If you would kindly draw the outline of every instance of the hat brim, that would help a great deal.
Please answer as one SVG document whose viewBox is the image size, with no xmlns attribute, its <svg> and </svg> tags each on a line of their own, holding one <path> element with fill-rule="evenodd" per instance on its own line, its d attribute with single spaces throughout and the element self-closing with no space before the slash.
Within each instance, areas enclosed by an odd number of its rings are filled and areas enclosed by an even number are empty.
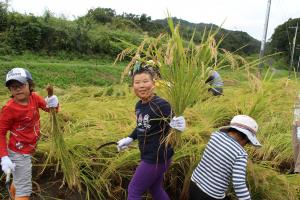
<svg viewBox="0 0 300 200">
<path fill-rule="evenodd" d="M 19 83 L 26 84 L 27 83 L 27 79 L 24 77 L 14 77 L 6 81 L 6 86 L 8 86 L 10 82 L 15 80 L 16 81 L 21 82 Z"/>
<path fill-rule="evenodd" d="M 246 135 L 252 145 L 256 147 L 260 147 L 262 146 L 254 134 L 247 130 L 236 126 L 222 126 L 224 127 L 220 127 L 219 130 L 223 132 L 228 132 L 229 129 L 232 128 L 237 130 L 242 133 Z"/>
</svg>

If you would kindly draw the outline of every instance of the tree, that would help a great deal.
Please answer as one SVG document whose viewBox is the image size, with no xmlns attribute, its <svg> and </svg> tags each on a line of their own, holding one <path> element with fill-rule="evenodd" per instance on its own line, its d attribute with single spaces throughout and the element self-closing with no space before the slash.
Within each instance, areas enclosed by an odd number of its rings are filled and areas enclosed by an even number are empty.
<svg viewBox="0 0 300 200">
<path fill-rule="evenodd" d="M 279 52 L 283 52 L 286 56 L 290 56 L 291 51 L 291 47 L 293 39 L 295 33 L 295 29 L 291 29 L 290 27 L 294 27 L 297 26 L 297 22 L 300 27 L 300 18 L 295 18 L 297 19 L 290 19 L 286 22 L 283 24 L 278 26 L 275 30 L 271 38 L 270 47 L 271 53 Z M 300 39 L 300 31 L 298 31 L 296 44 L 300 42 L 298 42 Z M 297 55 L 299 54 L 294 54 Z"/>
<path fill-rule="evenodd" d="M 86 16 L 90 18 L 99 23 L 104 23 L 104 24 L 112 21 L 112 17 L 113 19 L 116 15 L 115 10 L 108 8 L 100 8 L 100 7 L 98 8 L 89 10 L 87 15 Z"/>
<path fill-rule="evenodd" d="M 146 29 L 148 25 L 149 25 L 151 21 L 151 17 L 146 15 L 147 14 L 142 14 L 139 19 L 139 25 L 140 25 L 142 29 Z"/>
<path fill-rule="evenodd" d="M 5 31 L 5 30 L 7 27 L 7 12 L 6 5 L 4 3 L 0 2 L 0 32 Z"/>
</svg>

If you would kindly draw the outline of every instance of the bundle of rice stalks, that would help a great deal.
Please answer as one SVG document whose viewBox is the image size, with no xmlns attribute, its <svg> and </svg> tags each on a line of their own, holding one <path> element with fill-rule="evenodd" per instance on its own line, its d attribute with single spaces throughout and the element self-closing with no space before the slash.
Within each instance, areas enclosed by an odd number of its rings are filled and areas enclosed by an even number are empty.
<svg viewBox="0 0 300 200">
<path fill-rule="evenodd" d="M 49 154 L 47 159 L 46 162 L 47 163 L 53 158 L 57 161 L 56 168 L 56 172 L 58 172 L 60 168 L 61 169 L 63 173 L 63 186 L 66 182 L 70 189 L 75 188 L 79 190 L 80 191 L 81 190 L 79 166 L 75 163 L 75 160 L 64 140 L 63 136 L 63 132 L 60 128 L 59 123 L 58 125 L 57 110 L 56 108 L 49 108 L 50 110 L 49 114 L 50 116 L 50 123 L 51 127 L 49 131 L 51 140 L 51 146 Z M 47 90 L 50 97 L 52 93 L 53 95 L 53 88 L 52 86 L 48 86 Z"/>
<path fill-rule="evenodd" d="M 194 105 L 197 101 L 206 99 L 208 95 L 207 91 L 208 87 L 205 83 L 205 81 L 209 76 L 212 70 L 216 70 L 231 65 L 234 61 L 234 56 L 228 52 L 221 55 L 218 50 L 219 46 L 223 39 L 222 37 L 217 43 L 215 37 L 219 30 L 204 31 L 200 44 L 195 44 L 192 37 L 188 43 L 181 38 L 179 30 L 180 25 L 174 26 L 172 19 L 169 16 L 168 21 L 170 30 L 170 34 L 161 34 L 157 39 L 145 38 L 139 47 L 133 47 L 126 49 L 118 56 L 117 60 L 122 60 L 127 54 L 134 54 L 132 61 L 129 63 L 124 72 L 125 75 L 131 70 L 137 59 L 140 62 L 145 62 L 150 59 L 158 67 L 162 79 L 159 83 L 159 93 L 170 102 L 171 105 L 176 116 L 180 116 L 184 114 L 185 109 Z M 180 139 L 180 134 L 176 131 L 172 131 L 166 139 L 167 143 L 176 146 Z"/>
</svg>

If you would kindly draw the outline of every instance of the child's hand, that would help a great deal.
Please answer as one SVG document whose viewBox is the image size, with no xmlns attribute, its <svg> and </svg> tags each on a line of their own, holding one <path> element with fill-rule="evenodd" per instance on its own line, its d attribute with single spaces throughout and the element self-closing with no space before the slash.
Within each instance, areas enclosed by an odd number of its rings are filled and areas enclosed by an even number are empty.
<svg viewBox="0 0 300 200">
<path fill-rule="evenodd" d="M 45 100 L 47 104 L 47 107 L 50 108 L 57 108 L 58 106 L 58 102 L 59 104 L 58 99 L 56 95 L 52 95 L 51 97 L 46 97 Z"/>
<path fill-rule="evenodd" d="M 185 120 L 183 116 L 178 116 L 180 117 L 173 117 L 173 118 L 170 123 L 171 128 L 173 128 L 182 132 L 185 130 L 186 126 Z"/>
<path fill-rule="evenodd" d="M 128 147 L 128 146 L 133 140 L 133 138 L 127 137 L 122 139 L 117 142 L 118 143 L 117 147 L 118 151 L 120 151 Z"/>
<path fill-rule="evenodd" d="M 15 169 L 15 165 L 16 167 L 15 163 L 12 163 L 11 159 L 7 156 L 5 156 L 1 158 L 1 163 L 2 169 L 3 171 L 6 175 L 12 171 L 16 170 Z"/>
</svg>

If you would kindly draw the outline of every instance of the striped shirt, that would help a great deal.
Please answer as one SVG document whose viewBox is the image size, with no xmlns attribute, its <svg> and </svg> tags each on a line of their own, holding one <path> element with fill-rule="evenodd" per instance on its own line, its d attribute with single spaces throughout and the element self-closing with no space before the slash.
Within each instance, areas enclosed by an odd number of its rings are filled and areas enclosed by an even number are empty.
<svg viewBox="0 0 300 200">
<path fill-rule="evenodd" d="M 209 142 L 203 154 L 203 156 L 200 162 L 194 171 L 192 175 L 191 180 L 204 192 L 210 196 L 216 199 L 223 199 L 225 196 L 225 192 L 227 191 L 230 180 L 232 179 L 233 186 L 236 194 L 239 200 L 251 200 L 250 195 L 246 183 L 246 177 L 247 153 L 239 143 L 225 133 L 218 131 L 212 134 Z"/>
</svg>

